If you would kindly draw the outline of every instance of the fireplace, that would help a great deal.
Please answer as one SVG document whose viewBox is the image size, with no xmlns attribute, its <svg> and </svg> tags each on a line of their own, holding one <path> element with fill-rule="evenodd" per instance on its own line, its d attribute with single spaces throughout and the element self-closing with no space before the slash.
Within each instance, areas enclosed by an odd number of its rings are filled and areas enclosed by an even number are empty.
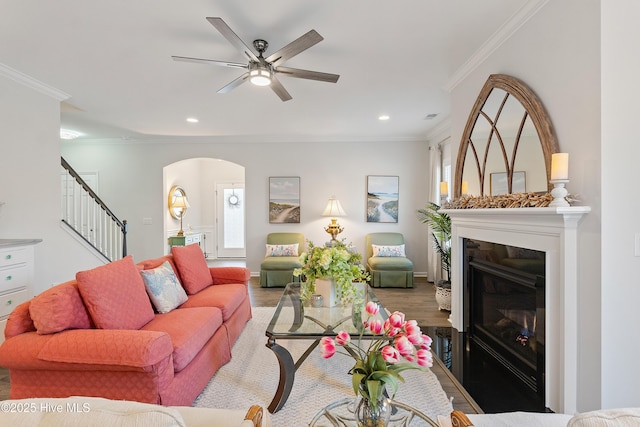
<svg viewBox="0 0 640 427">
<path fill-rule="evenodd" d="M 484 209 L 450 209 L 444 210 L 452 219 L 452 291 L 451 322 L 453 327 L 460 332 L 469 332 L 469 313 L 465 308 L 471 295 L 465 287 L 463 273 L 465 269 L 465 238 L 478 242 L 487 242 L 536 251 L 544 254 L 543 274 L 533 273 L 544 277 L 544 290 L 540 291 L 536 277 L 536 300 L 541 292 L 544 296 L 544 310 L 540 311 L 537 307 L 535 316 L 536 354 L 541 350 L 544 354 L 544 366 L 542 376 L 535 379 L 536 389 L 544 389 L 544 407 L 556 412 L 576 413 L 578 350 L 577 341 L 578 314 L 577 305 L 578 270 L 578 226 L 582 217 L 591 210 L 588 206 L 571 207 Z M 544 336 L 538 335 L 544 323 Z M 538 338 L 542 339 L 543 345 L 539 345 Z M 516 324 L 524 323 L 523 319 Z"/>
<path fill-rule="evenodd" d="M 544 312 L 545 308 L 545 252 L 487 242 L 464 239 L 465 278 L 464 282 L 468 291 L 465 307 L 466 317 L 468 321 L 467 335 L 479 348 L 511 374 L 514 387 L 528 387 L 544 402 L 545 342 Z"/>
</svg>

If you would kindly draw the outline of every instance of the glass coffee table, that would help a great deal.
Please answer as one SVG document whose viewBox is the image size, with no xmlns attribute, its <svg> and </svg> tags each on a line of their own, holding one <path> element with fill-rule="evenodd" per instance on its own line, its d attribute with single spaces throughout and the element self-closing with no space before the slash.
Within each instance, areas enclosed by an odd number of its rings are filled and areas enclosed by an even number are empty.
<svg viewBox="0 0 640 427">
<path fill-rule="evenodd" d="M 344 307 L 340 305 L 333 307 L 316 307 L 304 306 L 300 297 L 300 283 L 289 283 L 285 288 L 265 333 L 268 338 L 266 346 L 272 350 L 278 359 L 280 373 L 278 387 L 274 397 L 268 408 L 271 413 L 275 413 L 282 408 L 289 396 L 295 379 L 295 372 L 318 345 L 323 337 L 328 336 L 334 337 L 341 329 L 352 335 L 359 335 L 361 321 L 353 321 L 350 307 Z M 283 340 L 315 340 L 295 363 L 288 349 L 279 344 Z M 366 301 L 380 302 L 368 285 Z M 388 315 L 381 305 L 378 315 L 381 320 L 386 320 Z M 363 339 L 374 338 L 373 334 L 365 330 L 363 334 Z"/>
</svg>

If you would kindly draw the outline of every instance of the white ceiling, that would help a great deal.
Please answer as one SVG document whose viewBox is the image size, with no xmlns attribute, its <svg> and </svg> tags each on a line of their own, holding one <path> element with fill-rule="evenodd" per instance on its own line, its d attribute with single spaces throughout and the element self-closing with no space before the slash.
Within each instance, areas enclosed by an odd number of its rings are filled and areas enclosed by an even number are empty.
<svg viewBox="0 0 640 427">
<path fill-rule="evenodd" d="M 311 139 L 376 140 L 424 139 L 428 132 L 448 115 L 450 107 L 447 86 L 455 74 L 484 43 L 535 0 L 200 0 L 55 0 L 0 0 L 0 63 L 71 95 L 62 113 L 62 126 L 84 132 L 84 138 L 152 139 L 156 136 L 225 136 L 247 140 L 307 140 Z M 173 61 L 171 55 L 244 62 L 243 56 L 204 18 L 220 16 L 248 46 L 258 37 L 269 41 L 267 56 L 314 28 L 325 40 L 285 62 L 284 66 L 340 74 L 337 84 L 282 77 L 281 82 L 294 99 L 284 103 L 268 88 L 256 87 L 247 82 L 225 95 L 215 92 L 241 74 L 243 70 Z M 383 113 L 392 117 L 384 123 L 376 119 Z M 186 123 L 187 116 L 200 118 L 197 124 Z M 424 119 L 428 114 L 438 114 L 434 120 Z"/>
</svg>

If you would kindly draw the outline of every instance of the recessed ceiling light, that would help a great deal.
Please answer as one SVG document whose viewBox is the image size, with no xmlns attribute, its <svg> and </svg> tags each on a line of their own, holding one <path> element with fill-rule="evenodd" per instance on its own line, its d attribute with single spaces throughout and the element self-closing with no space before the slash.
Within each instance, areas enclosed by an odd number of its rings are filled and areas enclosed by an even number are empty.
<svg viewBox="0 0 640 427">
<path fill-rule="evenodd" d="M 196 118 L 194 117 L 190 117 L 186 119 L 187 122 L 192 123 L 197 123 L 200 121 Z"/>
<path fill-rule="evenodd" d="M 390 116 L 386 115 L 380 115 L 378 118 L 378 120 L 383 121 L 389 120 L 390 118 Z"/>
<path fill-rule="evenodd" d="M 82 135 L 81 133 L 76 131 L 65 129 L 60 129 L 60 137 L 61 139 L 70 140 L 75 139 Z"/>
</svg>

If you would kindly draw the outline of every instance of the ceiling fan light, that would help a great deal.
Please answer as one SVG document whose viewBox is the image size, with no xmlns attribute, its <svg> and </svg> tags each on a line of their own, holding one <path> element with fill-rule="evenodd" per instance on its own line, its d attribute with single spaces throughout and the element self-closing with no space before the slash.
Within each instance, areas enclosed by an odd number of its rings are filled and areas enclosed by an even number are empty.
<svg viewBox="0 0 640 427">
<path fill-rule="evenodd" d="M 263 69 L 255 69 L 250 71 L 250 79 L 251 83 L 257 86 L 266 86 L 270 85 L 271 81 L 271 75 L 269 70 Z"/>
</svg>

